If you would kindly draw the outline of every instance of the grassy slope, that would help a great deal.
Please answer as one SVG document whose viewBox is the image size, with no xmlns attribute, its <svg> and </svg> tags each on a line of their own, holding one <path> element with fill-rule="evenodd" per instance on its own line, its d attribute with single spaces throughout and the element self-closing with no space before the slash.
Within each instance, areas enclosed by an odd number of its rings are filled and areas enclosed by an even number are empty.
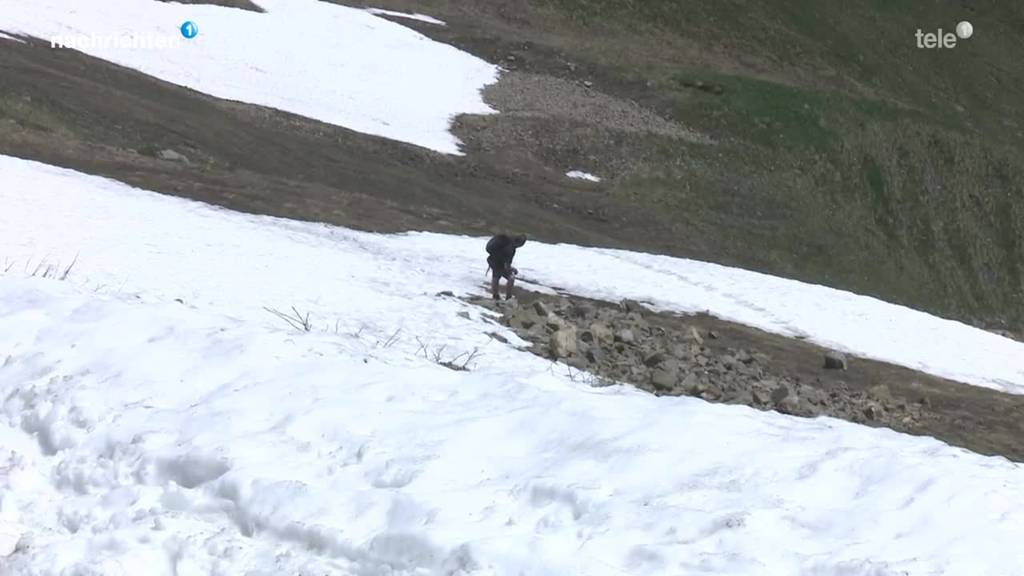
<svg viewBox="0 0 1024 576">
<path fill-rule="evenodd" d="M 626 27 L 632 35 L 663 34 L 703 48 L 716 57 L 673 56 L 668 43 L 664 62 L 618 62 L 618 74 L 646 82 L 645 103 L 717 137 L 722 143 L 698 163 L 672 163 L 674 151 L 665 149 L 663 168 L 635 174 L 619 184 L 619 192 L 676 209 L 682 225 L 702 227 L 714 247 L 707 256 L 859 290 L 984 323 L 1021 323 L 1024 259 L 1020 241 L 1024 230 L 1024 89 L 1024 4 L 1001 2 L 972 3 L 972 10 L 957 2 L 770 0 L 756 3 L 733 0 L 548 0 L 544 3 L 591 30 Z M 973 22 L 976 35 L 950 51 L 916 49 L 914 31 L 949 30 L 962 18 Z"/>
</svg>

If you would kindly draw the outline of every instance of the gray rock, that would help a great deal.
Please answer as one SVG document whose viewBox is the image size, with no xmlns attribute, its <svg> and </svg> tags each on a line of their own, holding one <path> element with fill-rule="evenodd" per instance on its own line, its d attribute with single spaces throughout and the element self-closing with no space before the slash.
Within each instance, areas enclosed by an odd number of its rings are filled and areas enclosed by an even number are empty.
<svg viewBox="0 0 1024 576">
<path fill-rule="evenodd" d="M 558 316 L 552 316 L 547 319 L 545 323 L 545 327 L 549 330 L 553 331 L 557 331 L 563 328 L 565 324 Z"/>
<path fill-rule="evenodd" d="M 823 406 L 827 405 L 829 399 L 827 393 L 819 388 L 808 386 L 801 386 L 797 395 L 808 404 L 812 405 Z"/>
<path fill-rule="evenodd" d="M 777 403 L 777 409 L 784 414 L 797 415 L 801 413 L 801 403 L 799 398 L 794 395 L 789 395 Z"/>
<path fill-rule="evenodd" d="M 171 149 L 165 149 L 157 152 L 157 157 L 163 160 L 188 164 L 190 160 L 182 154 Z"/>
<path fill-rule="evenodd" d="M 574 327 L 565 327 L 551 334 L 549 343 L 551 352 L 555 358 L 566 358 L 577 353 L 576 331 Z"/>
<path fill-rule="evenodd" d="M 847 370 L 847 359 L 846 355 L 839 352 L 832 351 L 825 354 L 824 363 L 824 368 L 834 370 Z"/>
<path fill-rule="evenodd" d="M 673 357 L 683 360 L 688 360 L 693 358 L 694 354 L 692 353 L 690 348 L 683 345 L 678 344 L 674 345 L 670 348 L 670 352 Z"/>
<path fill-rule="evenodd" d="M 703 347 L 704 342 L 703 338 L 695 327 L 690 327 L 688 337 L 694 342 Z"/>
<path fill-rule="evenodd" d="M 883 416 L 884 410 L 877 402 L 870 402 L 863 408 L 863 416 L 869 421 L 877 421 Z"/>
<path fill-rule="evenodd" d="M 660 390 L 671 390 L 678 383 L 678 374 L 669 370 L 662 368 L 654 370 L 651 374 L 651 382 L 654 387 Z"/>
<path fill-rule="evenodd" d="M 751 390 L 752 400 L 758 405 L 764 406 L 771 403 L 771 391 L 760 386 L 756 386 Z"/>
<path fill-rule="evenodd" d="M 633 344 L 635 341 L 635 336 L 633 331 L 629 329 L 625 329 L 618 331 L 615 335 L 615 340 L 622 343 L 627 344 Z"/>
<path fill-rule="evenodd" d="M 585 330 L 580 333 L 580 341 L 587 343 L 593 343 L 595 340 L 593 332 L 589 330 Z"/>
<path fill-rule="evenodd" d="M 605 323 L 594 323 L 590 325 L 590 331 L 598 342 L 611 342 L 613 339 L 613 332 Z"/>
<path fill-rule="evenodd" d="M 621 301 L 620 305 L 623 310 L 628 313 L 634 313 L 639 314 L 643 312 L 644 310 L 643 306 L 638 301 L 630 299 L 625 299 Z"/>
<path fill-rule="evenodd" d="M 879 384 L 872 387 L 868 390 L 869 395 L 884 404 L 890 404 L 894 402 L 894 398 L 889 387 L 884 384 Z"/>
<path fill-rule="evenodd" d="M 544 303 L 544 302 L 538 300 L 534 302 L 533 307 L 534 311 L 542 318 L 546 318 L 550 315 L 550 311 Z"/>
<path fill-rule="evenodd" d="M 683 380 L 680 387 L 687 393 L 693 395 L 699 395 L 708 390 L 708 388 L 705 384 L 701 382 L 698 376 L 695 372 L 690 372 Z"/>
<path fill-rule="evenodd" d="M 594 313 L 593 307 L 589 304 L 585 303 L 573 303 L 571 310 L 571 314 L 573 318 L 582 319 L 592 316 Z"/>
<path fill-rule="evenodd" d="M 471 320 L 471 314 L 467 311 L 461 311 L 457 313 L 457 317 L 458 316 L 467 320 Z"/>
<path fill-rule="evenodd" d="M 643 361 L 645 365 L 649 367 L 653 367 L 662 364 L 666 360 L 666 356 L 663 352 L 659 351 L 654 351 L 649 353 L 645 356 Z"/>
<path fill-rule="evenodd" d="M 773 390 L 772 389 L 771 396 L 771 402 L 777 405 L 790 395 L 790 389 L 785 385 L 781 385 Z"/>
</svg>

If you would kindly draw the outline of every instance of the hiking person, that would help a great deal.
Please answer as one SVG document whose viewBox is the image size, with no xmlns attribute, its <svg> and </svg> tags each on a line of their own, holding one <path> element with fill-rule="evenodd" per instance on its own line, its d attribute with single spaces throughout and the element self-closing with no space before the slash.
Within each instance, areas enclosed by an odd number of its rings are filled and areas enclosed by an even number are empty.
<svg viewBox="0 0 1024 576">
<path fill-rule="evenodd" d="M 499 301 L 499 286 L 500 278 L 504 277 L 507 281 L 506 288 L 506 300 L 511 299 L 517 270 L 512 264 L 517 248 L 522 247 L 526 241 L 526 235 L 510 236 L 506 234 L 499 234 L 492 237 L 486 245 L 488 269 L 492 274 L 491 285 L 492 298 Z"/>
</svg>

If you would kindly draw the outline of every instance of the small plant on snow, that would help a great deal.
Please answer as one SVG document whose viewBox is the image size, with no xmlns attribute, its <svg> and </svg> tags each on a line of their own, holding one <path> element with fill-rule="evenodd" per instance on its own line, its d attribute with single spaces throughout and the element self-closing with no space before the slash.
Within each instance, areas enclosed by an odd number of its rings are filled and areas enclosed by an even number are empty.
<svg viewBox="0 0 1024 576">
<path fill-rule="evenodd" d="M 382 342 L 378 341 L 377 345 L 386 349 L 390 348 L 398 342 L 401 329 L 397 329 L 388 339 Z"/>
<path fill-rule="evenodd" d="M 32 269 L 31 258 L 25 262 L 24 272 L 31 277 L 37 278 L 52 279 L 63 281 L 67 279 L 77 262 L 79 255 L 77 254 L 68 266 L 63 267 L 58 263 L 48 262 L 46 257 L 37 263 Z M 3 270 L 4 273 L 8 273 L 14 268 L 14 262 L 6 258 Z"/>
<path fill-rule="evenodd" d="M 435 363 L 455 371 L 469 371 L 471 363 L 482 355 L 479 348 L 474 348 L 472 352 L 463 352 L 449 359 L 445 359 L 444 353 L 447 347 L 445 344 L 432 349 L 417 337 L 416 339 L 419 344 L 417 355 L 421 355 L 425 358 Z"/>
<path fill-rule="evenodd" d="M 281 311 L 267 307 L 264 307 L 265 310 L 284 321 L 297 330 L 306 332 L 310 332 L 312 328 L 312 324 L 310 320 L 310 313 L 302 314 L 293 306 L 290 314 L 281 312 Z"/>
</svg>

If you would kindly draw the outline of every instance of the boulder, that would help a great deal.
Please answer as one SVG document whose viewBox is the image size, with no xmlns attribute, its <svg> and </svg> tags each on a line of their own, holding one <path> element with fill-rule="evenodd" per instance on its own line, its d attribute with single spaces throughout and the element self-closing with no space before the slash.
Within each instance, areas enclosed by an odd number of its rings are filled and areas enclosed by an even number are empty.
<svg viewBox="0 0 1024 576">
<path fill-rule="evenodd" d="M 890 404 L 894 402 L 894 398 L 888 386 L 884 384 L 879 384 L 872 387 L 868 390 L 869 395 L 883 404 Z"/>
<path fill-rule="evenodd" d="M 680 387 L 687 393 L 693 395 L 699 395 L 706 391 L 708 387 L 702 383 L 696 373 L 690 372 L 683 380 Z"/>
<path fill-rule="evenodd" d="M 785 385 L 781 385 L 773 390 L 772 389 L 771 396 L 771 401 L 773 404 L 778 405 L 786 398 L 790 395 L 790 389 Z"/>
<path fill-rule="evenodd" d="M 601 342 L 611 342 L 613 339 L 613 333 L 607 324 L 598 322 L 590 325 L 590 331 L 593 335 L 596 341 Z"/>
<path fill-rule="evenodd" d="M 847 359 L 846 355 L 836 351 L 832 351 L 825 354 L 824 361 L 824 368 L 832 370 L 847 370 Z"/>
<path fill-rule="evenodd" d="M 765 406 L 771 403 L 771 391 L 764 387 L 757 385 L 752 388 L 751 393 L 752 399 L 756 405 Z"/>
<path fill-rule="evenodd" d="M 575 354 L 577 351 L 576 330 L 572 327 L 565 327 L 551 334 L 549 344 L 552 355 L 556 358 L 566 358 Z"/>
<path fill-rule="evenodd" d="M 665 391 L 673 389 L 678 381 L 678 374 L 670 370 L 663 368 L 658 368 L 651 372 L 651 383 L 656 389 Z"/>
<path fill-rule="evenodd" d="M 621 301 L 620 305 L 623 310 L 628 313 L 634 313 L 639 314 L 643 312 L 645 308 L 638 301 L 630 299 L 625 299 Z"/>
<path fill-rule="evenodd" d="M 657 366 L 661 364 L 666 360 L 666 356 L 663 352 L 659 351 L 653 351 L 647 354 L 646 354 L 643 360 L 644 364 L 649 367 L 653 367 Z"/>
<path fill-rule="evenodd" d="M 542 318 L 546 318 L 550 315 L 550 311 L 544 303 L 543 301 L 538 300 L 534 302 L 533 307 L 534 311 Z"/>
</svg>

